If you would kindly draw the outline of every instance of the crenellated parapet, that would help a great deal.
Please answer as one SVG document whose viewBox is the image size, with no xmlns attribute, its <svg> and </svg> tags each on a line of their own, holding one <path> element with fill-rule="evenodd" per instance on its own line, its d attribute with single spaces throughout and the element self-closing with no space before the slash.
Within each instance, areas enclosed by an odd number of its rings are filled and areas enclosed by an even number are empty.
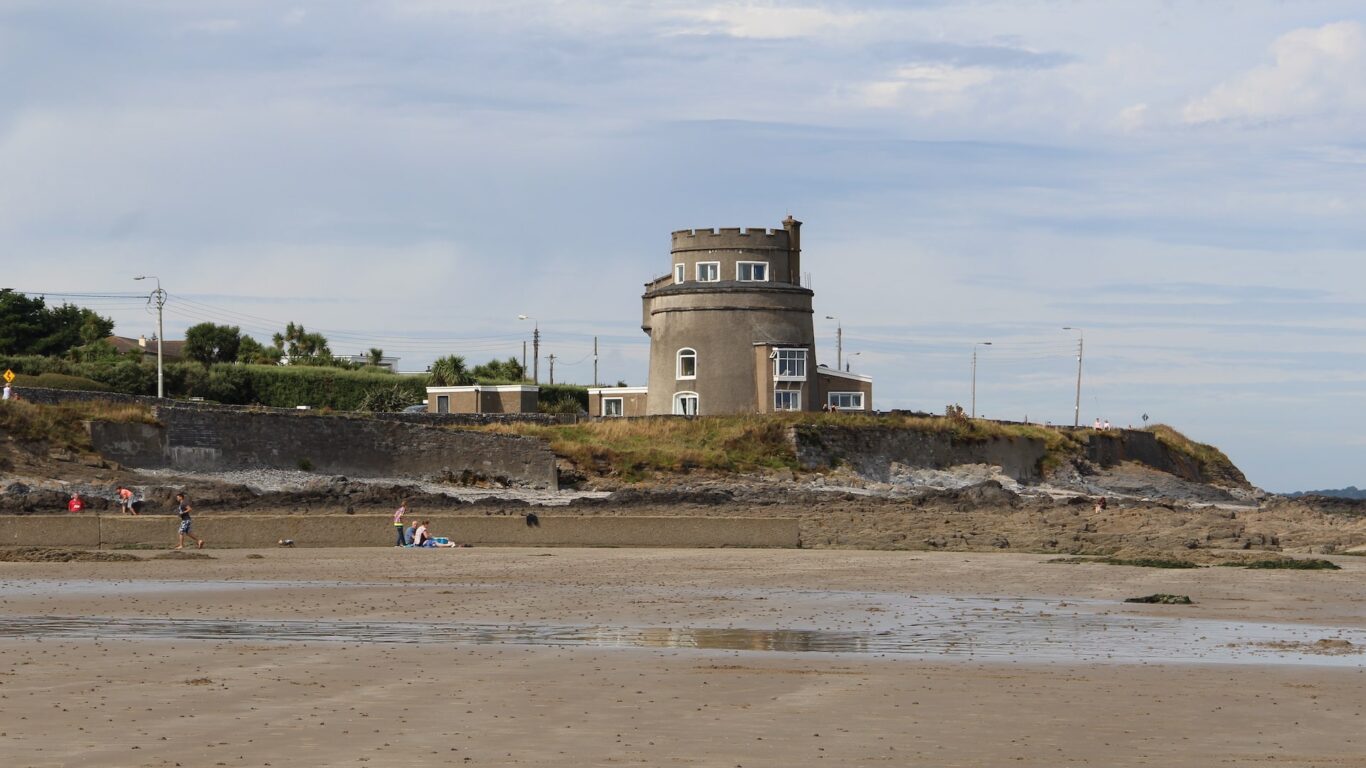
<svg viewBox="0 0 1366 768">
<path fill-rule="evenodd" d="M 676 253 L 695 250 L 717 250 L 732 249 L 755 250 L 788 250 L 792 247 L 789 232 L 784 229 L 746 228 L 721 228 L 717 229 L 689 229 L 672 232 L 672 251 Z"/>
</svg>

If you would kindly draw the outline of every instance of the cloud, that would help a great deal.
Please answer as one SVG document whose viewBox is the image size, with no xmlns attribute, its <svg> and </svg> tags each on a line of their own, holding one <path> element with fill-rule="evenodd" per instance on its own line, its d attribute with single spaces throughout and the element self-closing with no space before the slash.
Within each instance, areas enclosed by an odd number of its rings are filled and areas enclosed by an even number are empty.
<svg viewBox="0 0 1366 768">
<path fill-rule="evenodd" d="M 946 64 L 914 64 L 899 67 L 889 79 L 865 83 L 855 89 L 859 102 L 868 107 L 897 107 L 906 95 L 911 94 L 951 97 L 992 81 L 996 74 L 989 68 L 971 66 L 963 67 Z"/>
<path fill-rule="evenodd" d="M 1274 63 L 1254 69 L 1231 81 L 1218 85 L 1206 95 L 1186 103 L 1181 116 L 1187 124 L 1199 124 L 1223 121 L 1264 121 L 1290 118 L 1357 107 L 1366 102 L 1366 29 L 1356 21 L 1342 21 L 1315 28 L 1297 29 L 1278 38 L 1271 46 Z"/>
<path fill-rule="evenodd" d="M 679 11 L 679 17 L 703 22 L 707 27 L 721 30 L 725 34 L 739 38 L 776 39 L 824 36 L 834 31 L 846 30 L 867 21 L 868 15 L 861 13 L 837 13 L 819 8 L 766 6 L 745 4 L 728 4 L 693 10 Z"/>
</svg>

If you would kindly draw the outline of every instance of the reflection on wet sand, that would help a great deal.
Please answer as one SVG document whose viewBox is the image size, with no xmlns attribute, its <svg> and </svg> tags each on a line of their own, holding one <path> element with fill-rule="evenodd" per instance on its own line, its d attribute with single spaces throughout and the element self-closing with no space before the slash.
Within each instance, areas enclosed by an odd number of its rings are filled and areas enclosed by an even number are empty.
<svg viewBox="0 0 1366 768">
<path fill-rule="evenodd" d="M 1360 653 L 1318 654 L 1304 650 L 1331 636 L 1337 648 L 1366 648 L 1366 631 L 1299 625 L 1262 624 L 1015 610 L 968 613 L 948 622 L 929 622 L 873 631 L 841 631 L 793 629 L 574 626 L 570 625 L 397 622 L 225 620 L 24 616 L 0 618 L 0 639 L 161 639 L 272 642 L 354 642 L 388 644 L 441 644 L 686 649 L 717 651 L 849 654 L 907 658 L 967 658 L 984 661 L 1046 662 L 1181 663 L 1286 663 L 1363 667 Z"/>
</svg>

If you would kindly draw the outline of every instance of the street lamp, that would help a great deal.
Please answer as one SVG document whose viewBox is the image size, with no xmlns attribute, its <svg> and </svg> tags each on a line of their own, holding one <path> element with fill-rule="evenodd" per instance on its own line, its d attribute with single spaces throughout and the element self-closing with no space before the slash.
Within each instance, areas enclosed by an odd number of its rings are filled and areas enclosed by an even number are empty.
<svg viewBox="0 0 1366 768">
<path fill-rule="evenodd" d="M 837 363 L 836 370 L 843 370 L 842 357 L 842 326 L 838 317 L 828 315 L 824 318 L 838 321 L 837 322 Z"/>
<path fill-rule="evenodd" d="M 132 278 L 137 281 L 150 278 L 156 280 L 157 288 L 149 296 L 149 303 L 155 300 L 158 316 L 157 345 L 157 398 L 164 398 L 163 348 L 164 342 L 163 308 L 166 301 L 166 293 L 161 287 L 158 276 L 151 275 L 143 275 Z"/>
<path fill-rule="evenodd" d="M 975 404 L 976 382 L 977 358 L 977 346 L 991 346 L 992 342 L 987 342 L 980 342 L 974 343 L 972 351 L 972 378 L 971 401 L 971 418 L 975 418 Z"/>
<path fill-rule="evenodd" d="M 1069 330 L 1078 332 L 1078 339 L 1076 396 L 1074 408 L 1074 428 L 1079 427 L 1079 412 L 1084 344 L 1084 336 L 1083 329 L 1076 327 L 1063 327 L 1062 330 Z"/>
<path fill-rule="evenodd" d="M 533 382 L 538 385 L 539 381 L 538 370 L 539 372 L 539 333 L 538 320 L 534 317 L 523 314 L 519 314 L 517 319 L 522 321 L 529 320 L 533 321 L 534 326 L 533 335 Z"/>
</svg>

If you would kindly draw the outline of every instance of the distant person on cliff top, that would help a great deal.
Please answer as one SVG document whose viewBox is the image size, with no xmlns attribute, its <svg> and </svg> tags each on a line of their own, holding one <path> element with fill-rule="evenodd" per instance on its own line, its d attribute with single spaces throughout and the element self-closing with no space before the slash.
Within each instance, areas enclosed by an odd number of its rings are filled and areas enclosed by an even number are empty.
<svg viewBox="0 0 1366 768">
<path fill-rule="evenodd" d="M 192 524 L 191 515 L 192 508 L 188 502 L 185 493 L 179 493 L 175 496 L 177 503 L 177 511 L 180 521 L 178 532 L 178 544 L 174 549 L 179 550 L 183 549 L 186 536 L 194 540 L 198 549 L 204 549 L 205 541 L 192 533 L 191 528 Z"/>
<path fill-rule="evenodd" d="M 79 494 L 80 493 L 72 493 L 68 505 L 68 511 L 72 513 L 77 513 L 82 512 L 85 507 L 85 505 Z"/>
<path fill-rule="evenodd" d="M 116 499 L 123 514 L 139 515 L 133 500 L 134 494 L 130 489 L 121 485 L 116 489 Z"/>
<path fill-rule="evenodd" d="M 1100 418 L 1096 418 L 1093 424 L 1093 429 L 1099 431 L 1102 429 L 1102 423 Z"/>
<path fill-rule="evenodd" d="M 396 534 L 396 547 L 403 547 L 407 543 L 404 530 L 403 517 L 407 512 L 408 499 L 404 499 L 393 515 L 393 524 Z"/>
</svg>

